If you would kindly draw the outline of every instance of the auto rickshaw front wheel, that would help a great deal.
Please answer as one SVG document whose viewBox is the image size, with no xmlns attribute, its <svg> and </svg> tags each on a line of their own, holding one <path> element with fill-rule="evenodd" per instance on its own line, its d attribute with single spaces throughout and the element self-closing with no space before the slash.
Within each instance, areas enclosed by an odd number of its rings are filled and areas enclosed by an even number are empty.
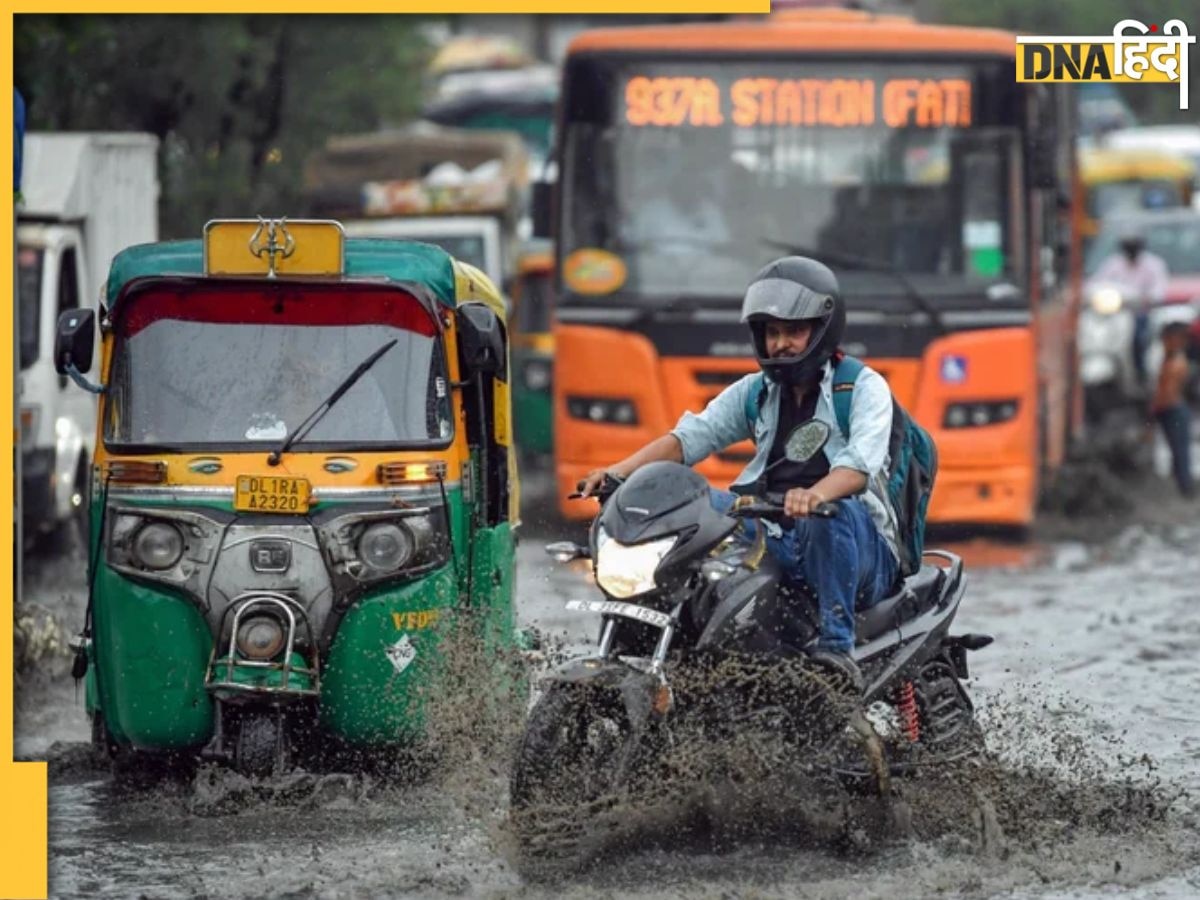
<svg viewBox="0 0 1200 900">
<path fill-rule="evenodd" d="M 262 777 L 286 770 L 290 755 L 285 716 L 278 710 L 246 712 L 240 719 L 234 750 L 234 766 L 237 771 L 248 776 Z"/>
</svg>

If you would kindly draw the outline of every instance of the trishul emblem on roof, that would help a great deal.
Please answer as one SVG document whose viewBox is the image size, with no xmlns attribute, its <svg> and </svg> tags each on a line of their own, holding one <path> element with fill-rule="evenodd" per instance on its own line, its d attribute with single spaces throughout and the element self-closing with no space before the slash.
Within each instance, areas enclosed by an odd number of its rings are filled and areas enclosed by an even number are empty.
<svg viewBox="0 0 1200 900">
<path fill-rule="evenodd" d="M 295 249 L 295 240 L 287 228 L 287 219 L 265 219 L 259 216 L 258 224 L 249 241 L 250 253 L 259 258 L 266 257 L 268 264 L 267 278 L 276 277 L 276 259 L 285 259 L 291 256 Z"/>
</svg>

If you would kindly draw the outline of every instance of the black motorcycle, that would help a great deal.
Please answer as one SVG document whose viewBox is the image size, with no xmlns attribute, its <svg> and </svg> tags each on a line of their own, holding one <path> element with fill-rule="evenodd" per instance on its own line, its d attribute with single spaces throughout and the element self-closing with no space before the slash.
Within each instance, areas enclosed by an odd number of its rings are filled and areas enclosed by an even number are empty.
<svg viewBox="0 0 1200 900">
<path fill-rule="evenodd" d="M 564 542 L 546 548 L 559 561 L 590 557 L 602 598 L 568 600 L 567 608 L 603 617 L 596 655 L 566 662 L 545 678 L 545 689 L 530 712 L 511 778 L 511 811 L 520 835 L 532 835 L 539 810 L 582 811 L 629 799 L 680 773 L 662 770 L 683 736 L 709 747 L 757 733 L 784 740 L 786 760 L 798 770 L 819 770 L 860 792 L 888 796 L 891 776 L 979 751 L 982 743 L 972 704 L 961 681 L 967 677 L 967 652 L 991 643 L 990 636 L 949 634 L 967 583 L 960 557 L 945 551 L 927 550 L 929 561 L 901 584 L 893 595 L 857 616 L 855 658 L 866 681 L 861 695 L 807 657 L 818 637 L 816 599 L 783 582 L 779 566 L 765 548 L 765 531 L 784 517 L 781 497 L 744 498 L 726 515 L 713 510 L 708 483 L 691 469 L 673 462 L 646 464 L 623 483 L 608 478 L 598 493 L 603 508 L 590 529 L 590 549 Z M 742 520 L 755 520 L 754 539 L 747 540 Z M 837 515 L 836 503 L 817 508 L 817 515 Z M 704 778 L 705 774 L 690 766 L 685 777 Z"/>
</svg>

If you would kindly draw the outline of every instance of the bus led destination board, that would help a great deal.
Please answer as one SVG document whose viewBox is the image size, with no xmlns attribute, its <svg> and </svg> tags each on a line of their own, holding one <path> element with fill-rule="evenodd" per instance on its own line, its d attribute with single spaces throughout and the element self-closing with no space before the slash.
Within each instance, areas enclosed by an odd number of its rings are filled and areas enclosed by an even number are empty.
<svg viewBox="0 0 1200 900">
<path fill-rule="evenodd" d="M 780 126 L 864 127 L 882 124 L 892 128 L 968 127 L 972 122 L 972 82 L 959 78 L 827 79 L 738 78 L 724 88 L 710 77 L 661 77 L 632 76 L 625 85 L 625 122 L 634 127 L 718 127 L 730 122 L 737 127 Z"/>
</svg>

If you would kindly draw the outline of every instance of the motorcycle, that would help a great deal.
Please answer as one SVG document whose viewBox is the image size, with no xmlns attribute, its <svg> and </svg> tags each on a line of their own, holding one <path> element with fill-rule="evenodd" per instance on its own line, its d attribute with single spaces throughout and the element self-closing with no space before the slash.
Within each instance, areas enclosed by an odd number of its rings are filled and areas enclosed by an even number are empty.
<svg viewBox="0 0 1200 900">
<path fill-rule="evenodd" d="M 968 678 L 967 653 L 992 643 L 989 635 L 949 633 L 967 582 L 961 558 L 944 550 L 926 550 L 926 561 L 885 600 L 857 614 L 855 658 L 866 682 L 859 699 L 832 673 L 807 659 L 819 633 L 815 598 L 783 580 L 779 565 L 765 550 L 765 531 L 784 518 L 782 497 L 742 498 L 726 515 L 712 508 L 709 485 L 698 473 L 676 462 L 646 464 L 622 483 L 608 478 L 597 493 L 603 507 L 591 527 L 588 549 L 566 541 L 546 547 L 559 562 L 590 557 L 603 598 L 568 600 L 568 609 L 601 615 L 602 624 L 595 655 L 566 662 L 544 678 L 544 691 L 530 711 L 510 779 L 510 812 L 521 847 L 530 854 L 547 848 L 547 829 L 537 823 L 542 810 L 576 810 L 591 815 L 663 784 L 662 762 L 683 738 L 709 745 L 757 733 L 782 741 L 789 749 L 781 756 L 799 771 L 826 776 L 861 794 L 889 797 L 892 777 L 980 752 L 983 738 L 962 680 Z M 837 516 L 837 504 L 823 504 L 814 514 Z M 742 522 L 754 521 L 753 539 L 746 540 Z M 684 777 L 702 780 L 708 776 L 692 768 Z"/>
</svg>

